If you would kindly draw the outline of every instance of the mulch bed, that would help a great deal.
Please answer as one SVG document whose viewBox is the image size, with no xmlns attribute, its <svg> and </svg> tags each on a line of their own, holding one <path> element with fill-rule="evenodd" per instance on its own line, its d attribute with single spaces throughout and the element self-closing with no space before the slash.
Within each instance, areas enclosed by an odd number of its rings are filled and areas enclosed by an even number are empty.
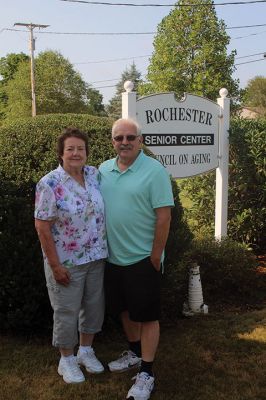
<svg viewBox="0 0 266 400">
<path fill-rule="evenodd" d="M 258 255 L 257 257 L 259 261 L 259 267 L 257 268 L 257 272 L 260 274 L 266 274 L 266 254 L 264 255 Z"/>
</svg>

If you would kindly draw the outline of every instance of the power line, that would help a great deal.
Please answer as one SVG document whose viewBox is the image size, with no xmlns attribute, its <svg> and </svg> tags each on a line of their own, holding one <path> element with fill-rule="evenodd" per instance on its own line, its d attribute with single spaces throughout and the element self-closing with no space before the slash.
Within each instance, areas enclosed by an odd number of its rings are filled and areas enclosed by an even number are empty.
<svg viewBox="0 0 266 400">
<path fill-rule="evenodd" d="M 117 81 L 121 78 L 114 78 L 112 79 L 103 80 L 93 81 L 89 83 L 91 84 L 104 82 Z"/>
<path fill-rule="evenodd" d="M 254 56 L 263 55 L 266 53 L 264 52 L 260 52 L 262 53 L 257 53 L 244 56 L 237 57 L 234 59 L 241 59 L 250 57 Z"/>
<path fill-rule="evenodd" d="M 263 32 L 253 33 L 252 33 L 248 35 L 238 37 L 232 38 L 230 38 L 230 40 L 234 40 L 241 39 L 253 36 L 256 36 L 266 32 L 266 31 L 261 31 Z"/>
<path fill-rule="evenodd" d="M 235 66 L 247 64 L 256 62 L 263 61 L 265 62 L 265 60 L 261 59 L 256 59 L 258 60 L 249 61 L 241 63 L 239 63 L 235 64 Z M 107 85 L 103 86 L 94 86 L 94 89 L 100 89 L 116 87 L 116 85 Z M 90 82 L 91 84 L 101 82 L 106 82 L 110 80 L 105 80 L 107 81 L 98 81 Z M 121 78 L 116 78 L 118 79 L 111 79 L 113 80 L 117 80 L 117 81 Z M 265 53 L 261 53 L 259 54 L 263 54 Z"/>
<path fill-rule="evenodd" d="M 144 55 L 120 58 L 104 60 L 93 61 L 83 62 L 79 62 L 74 63 L 72 64 L 76 65 L 95 64 L 102 63 L 122 61 L 130 60 L 138 58 L 145 58 L 150 57 L 153 55 L 151 54 L 149 55 Z M 41 31 L 37 33 L 44 34 L 64 34 L 83 35 L 81 34 L 90 35 L 109 35 L 130 34 L 149 34 L 153 33 L 154 34 L 156 32 L 136 33 L 101 33 L 83 33 L 60 32 Z M 266 31 L 261 31 L 263 32 L 254 33 L 247 35 L 239 37 L 231 38 L 231 40 L 240 39 L 265 33 Z M 229 27 L 225 29 L 228 29 L 247 28 L 259 26 L 266 26 L 266 24 L 261 24 L 259 25 L 241 26 L 233 27 Z M 0 32 L 1 34 L 4 30 L 11 31 L 27 32 L 29 31 L 25 31 L 16 29 L 7 28 L 3 28 Z M 252 56 L 264 54 L 265 53 L 257 53 L 255 54 L 249 55 L 241 57 L 236 57 L 235 59 L 251 57 Z M 236 64 L 239 65 L 241 64 Z"/>
<path fill-rule="evenodd" d="M 153 35 L 158 33 L 154 31 L 150 32 L 68 32 L 46 31 L 41 31 L 36 34 L 44 34 L 61 35 L 89 35 L 96 36 L 96 35 L 100 36 L 131 35 Z M 229 27 L 225 28 L 225 30 L 238 29 L 245 28 L 249 28 L 266 26 L 266 24 L 261 24 L 257 25 L 241 26 Z M 18 29 L 10 28 L 4 28 L 0 33 L 3 31 L 28 32 L 27 31 Z M 243 37 L 249 37 L 247 36 L 257 35 L 261 33 L 264 33 L 266 31 L 262 31 L 264 32 L 254 33 Z M 237 37 L 239 38 L 235 38 L 233 39 L 243 38 L 241 37 Z"/>
<path fill-rule="evenodd" d="M 92 64 L 104 63 L 113 62 L 123 61 L 127 60 L 131 60 L 139 58 L 147 58 L 152 56 L 152 54 L 148 54 L 150 55 L 133 56 L 125 58 L 121 58 L 102 60 L 95 61 L 81 62 L 74 62 L 73 65 Z M 262 55 L 265 53 L 263 52 L 261 53 L 257 53 L 239 57 L 235 57 L 236 61 L 238 59 L 251 57 L 253 56 Z"/>
<path fill-rule="evenodd" d="M 94 89 L 96 89 L 109 88 L 116 87 L 116 85 L 106 85 L 108 86 L 104 86 L 94 87 Z"/>
<path fill-rule="evenodd" d="M 101 63 L 112 62 L 123 61 L 130 60 L 138 58 L 146 58 L 152 56 L 150 55 L 143 55 L 139 56 L 135 56 L 124 58 L 111 59 L 105 60 L 92 61 L 84 62 L 79 62 L 73 63 L 74 65 L 89 64 L 96 64 Z"/>
<path fill-rule="evenodd" d="M 40 34 L 44 34 L 63 35 L 109 35 L 107 36 L 116 35 L 152 35 L 156 33 L 157 32 L 63 32 L 49 31 L 41 32 L 41 31 L 37 33 Z M 8 28 L 3 29 L 7 31 L 26 32 L 25 30 L 21 30 Z"/>
<path fill-rule="evenodd" d="M 95 1 L 75 0 L 59 0 L 62 1 L 76 3 L 81 3 L 91 5 L 97 5 L 116 6 L 121 6 L 140 7 L 172 7 L 177 5 L 175 4 L 146 4 L 126 3 L 119 3 L 103 2 Z"/>
<path fill-rule="evenodd" d="M 266 62 L 264 61 L 266 60 L 261 59 L 257 59 L 257 60 L 248 61 L 246 62 L 234 64 L 237 66 L 237 65 L 241 65 L 251 63 L 262 61 Z"/>
<path fill-rule="evenodd" d="M 228 27 L 224 28 L 227 30 L 236 29 L 248 28 L 259 27 L 266 26 L 266 24 L 255 24 L 257 25 L 253 25 L 239 26 Z"/>
<path fill-rule="evenodd" d="M 60 0 L 60 1 L 76 3 L 81 3 L 89 5 L 94 5 L 113 6 L 117 6 L 138 7 L 201 7 L 199 6 L 208 7 L 218 6 L 231 5 L 243 5 L 247 4 L 264 3 L 266 2 L 266 0 L 259 0 L 239 1 L 231 2 L 217 3 L 205 4 L 207 3 L 189 4 L 175 4 L 177 3 L 169 4 L 164 4 L 144 3 L 140 4 L 132 3 L 118 3 L 104 2 L 96 1 L 76 0 Z"/>
</svg>

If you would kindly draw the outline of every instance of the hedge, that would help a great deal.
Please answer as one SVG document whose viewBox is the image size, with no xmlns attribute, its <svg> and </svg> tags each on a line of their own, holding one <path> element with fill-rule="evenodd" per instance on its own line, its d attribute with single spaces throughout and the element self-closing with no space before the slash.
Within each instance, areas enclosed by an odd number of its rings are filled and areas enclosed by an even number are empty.
<svg viewBox="0 0 266 400">
<path fill-rule="evenodd" d="M 58 165 L 56 158 L 55 149 L 56 138 L 65 126 L 74 126 L 84 131 L 88 132 L 90 145 L 89 164 L 97 166 L 104 160 L 114 156 L 114 151 L 110 141 L 111 121 L 105 118 L 82 115 L 67 114 L 61 115 L 38 116 L 34 118 L 24 119 L 0 128 L 0 216 L 1 226 L 0 233 L 1 237 L 0 248 L 1 255 L 0 278 L 0 291 L 1 295 L 0 306 L 1 328 L 19 331 L 32 331 L 49 327 L 52 321 L 43 272 L 41 251 L 39 243 L 34 227 L 33 215 L 34 203 L 34 188 L 37 181 L 45 174 Z M 192 237 L 183 216 L 183 210 L 179 200 L 179 189 L 173 180 L 172 184 L 175 200 L 175 206 L 172 210 L 172 219 L 167 249 L 166 265 L 174 264 L 188 247 Z"/>
<path fill-rule="evenodd" d="M 57 137 L 66 126 L 73 126 L 88 133 L 90 145 L 90 153 L 88 159 L 89 164 L 97 166 L 106 159 L 114 155 L 114 151 L 110 140 L 111 122 L 108 118 L 91 116 L 82 114 L 57 114 L 53 115 L 39 116 L 32 118 L 25 118 L 0 128 L 0 174 L 4 180 L 20 183 L 25 182 L 36 182 L 45 174 L 56 167 L 58 163 L 55 150 Z"/>
</svg>

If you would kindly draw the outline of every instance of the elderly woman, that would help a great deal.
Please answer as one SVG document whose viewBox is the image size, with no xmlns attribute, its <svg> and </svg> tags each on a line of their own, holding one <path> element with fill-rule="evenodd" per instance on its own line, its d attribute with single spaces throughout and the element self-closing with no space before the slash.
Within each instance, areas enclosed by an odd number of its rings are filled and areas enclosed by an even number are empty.
<svg viewBox="0 0 266 400">
<path fill-rule="evenodd" d="M 58 372 L 66 383 L 78 383 L 86 380 L 79 366 L 84 366 L 89 373 L 100 373 L 104 371 L 104 367 L 96 357 L 92 345 L 95 334 L 101 330 L 104 316 L 104 296 L 103 287 L 104 261 L 107 256 L 107 249 L 103 200 L 99 191 L 98 172 L 96 168 L 85 165 L 88 154 L 88 139 L 86 134 L 74 128 L 67 128 L 58 139 L 57 152 L 60 165 L 54 170 L 45 175 L 38 183 L 36 188 L 35 225 L 43 251 L 45 274 L 50 301 L 54 312 L 53 345 L 59 348 L 61 356 L 58 368 Z M 79 330 L 79 348 L 76 358 L 74 354 L 74 348 L 78 342 L 78 334 Z"/>
</svg>

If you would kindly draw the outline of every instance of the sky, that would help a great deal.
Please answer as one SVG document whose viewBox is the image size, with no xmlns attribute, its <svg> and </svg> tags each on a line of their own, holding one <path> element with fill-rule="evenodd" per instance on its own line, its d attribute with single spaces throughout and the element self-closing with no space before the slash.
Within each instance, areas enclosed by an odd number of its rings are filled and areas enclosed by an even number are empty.
<svg viewBox="0 0 266 400">
<path fill-rule="evenodd" d="M 137 70 L 145 77 L 149 63 L 149 58 L 152 54 L 154 33 L 162 19 L 167 16 L 173 7 L 140 7 L 96 5 L 92 4 L 58 0 L 0 0 L 0 57 L 4 57 L 9 53 L 18 53 L 23 52 L 29 55 L 29 32 L 25 27 L 14 26 L 15 23 L 28 23 L 50 25 L 46 29 L 34 29 L 36 41 L 35 57 L 42 51 L 49 50 L 58 51 L 72 63 L 83 79 L 101 92 L 105 105 L 115 93 L 115 85 L 121 78 L 121 74 L 135 62 Z M 265 25 L 258 27 L 227 29 L 231 39 L 228 51 L 235 49 L 237 53 L 235 63 L 239 64 L 233 77 L 240 80 L 240 86 L 245 87 L 250 79 L 258 75 L 266 77 L 266 31 L 266 2 L 249 4 L 216 6 L 217 17 L 224 20 L 227 28 L 254 25 Z M 173 5 L 174 1 L 166 0 L 98 0 L 114 3 L 154 4 Z M 214 3 L 234 2 L 239 0 L 215 0 Z M 128 35 L 120 33 L 152 33 L 146 34 Z M 109 35 L 98 35 L 100 33 L 109 33 Z M 77 33 L 91 33 L 81 35 Z M 14 31 L 7 29 L 19 29 Z M 219 92 L 217 87 L 217 98 Z"/>
</svg>

